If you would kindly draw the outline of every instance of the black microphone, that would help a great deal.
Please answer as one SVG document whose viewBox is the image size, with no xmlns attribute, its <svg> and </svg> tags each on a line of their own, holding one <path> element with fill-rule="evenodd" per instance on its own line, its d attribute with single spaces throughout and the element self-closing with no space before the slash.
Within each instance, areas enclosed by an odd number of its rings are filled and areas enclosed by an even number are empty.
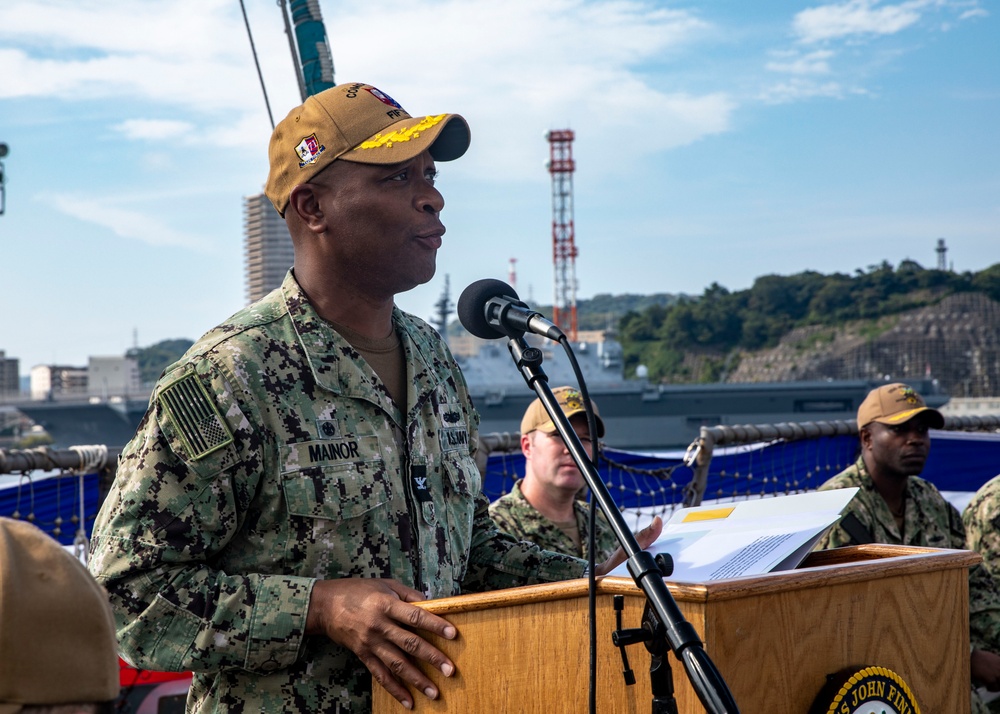
<svg viewBox="0 0 1000 714">
<path fill-rule="evenodd" d="M 494 279 L 483 279 L 470 284 L 460 296 L 457 309 L 460 322 L 469 333 L 484 339 L 508 338 L 515 339 L 522 338 L 526 331 L 558 341 L 564 337 L 560 328 L 520 301 L 514 289 L 502 281 Z"/>
</svg>

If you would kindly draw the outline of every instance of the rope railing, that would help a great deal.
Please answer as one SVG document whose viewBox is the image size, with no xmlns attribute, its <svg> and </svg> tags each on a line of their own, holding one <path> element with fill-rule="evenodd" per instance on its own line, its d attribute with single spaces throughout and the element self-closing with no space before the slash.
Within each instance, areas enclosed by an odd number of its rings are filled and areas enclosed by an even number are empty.
<svg viewBox="0 0 1000 714">
<path fill-rule="evenodd" d="M 88 529 L 99 507 L 102 490 L 100 484 L 115 468 L 121 449 L 100 445 L 72 445 L 66 449 L 53 449 L 48 446 L 22 450 L 0 450 L 0 515 L 31 522 L 67 546 L 71 546 L 77 557 L 85 562 L 88 550 Z M 16 478 L 4 479 L 8 474 Z"/>
<path fill-rule="evenodd" d="M 40 447 L 23 450 L 0 450 L 0 474 L 18 474 L 34 470 L 46 471 L 59 470 L 77 473 L 91 473 L 112 468 L 116 465 L 120 449 L 110 448 L 105 445 L 83 445 L 61 450 L 55 450 L 48 447 Z"/>
<path fill-rule="evenodd" d="M 705 492 L 709 469 L 716 447 L 772 443 L 778 441 L 791 442 L 822 437 L 857 436 L 858 432 L 856 420 L 825 421 L 769 424 L 701 427 L 699 436 L 688 448 L 683 461 L 692 469 L 693 477 L 684 489 L 684 506 L 700 505 Z M 971 432 L 1000 432 L 1000 416 L 988 415 L 984 416 L 946 416 L 942 431 Z"/>
</svg>

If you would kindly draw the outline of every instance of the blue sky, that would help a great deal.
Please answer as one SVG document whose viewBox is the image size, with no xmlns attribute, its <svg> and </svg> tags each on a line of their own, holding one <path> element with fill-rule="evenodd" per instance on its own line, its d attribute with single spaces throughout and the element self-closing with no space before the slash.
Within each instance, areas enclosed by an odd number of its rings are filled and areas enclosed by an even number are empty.
<svg viewBox="0 0 1000 714">
<path fill-rule="evenodd" d="M 847 271 L 909 258 L 932 268 L 937 240 L 945 237 L 954 269 L 977 272 L 1000 261 L 1000 27 L 994 4 L 985 0 L 802 2 L 723 0 L 684 3 L 617 0 L 416 0 L 400 5 L 320 0 L 339 82 L 369 81 L 390 94 L 412 114 L 461 112 L 472 124 L 473 144 L 465 158 L 440 165 L 447 231 L 433 282 L 398 297 L 399 306 L 427 319 L 448 275 L 454 302 L 465 285 L 484 277 L 507 279 L 510 258 L 517 258 L 517 291 L 536 305 L 552 302 L 551 198 L 546 131 L 574 129 L 576 270 L 580 299 L 603 293 L 701 292 L 714 281 L 739 291 L 764 274 Z M 244 304 L 242 197 L 262 191 L 270 126 L 238 0 L 5 0 L 0 6 L 0 142 L 8 143 L 6 213 L 0 217 L 0 350 L 20 360 L 23 375 L 40 363 L 85 364 L 89 355 L 111 355 L 173 337 L 195 338 Z M 245 0 L 275 119 L 300 102 L 281 14 L 274 0 Z"/>
</svg>

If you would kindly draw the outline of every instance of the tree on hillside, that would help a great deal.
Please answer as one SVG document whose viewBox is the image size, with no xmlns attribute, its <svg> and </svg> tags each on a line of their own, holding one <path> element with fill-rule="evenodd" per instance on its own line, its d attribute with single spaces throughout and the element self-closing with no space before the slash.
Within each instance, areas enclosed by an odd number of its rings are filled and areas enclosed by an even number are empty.
<svg viewBox="0 0 1000 714">
<path fill-rule="evenodd" d="M 829 275 L 808 271 L 789 276 L 767 275 L 757 278 L 749 289 L 733 293 L 717 283 L 711 285 L 698 298 L 682 297 L 672 304 L 628 312 L 620 323 L 620 334 L 627 370 L 646 363 L 651 379 L 676 381 L 693 375 L 685 375 L 685 354 L 697 353 L 703 363 L 720 364 L 733 350 L 756 350 L 774 345 L 793 328 L 809 325 L 837 325 L 849 320 L 874 319 L 933 304 L 952 293 L 978 290 L 1000 301 L 1000 263 L 976 274 L 924 269 L 917 261 L 906 259 L 896 269 L 887 261 L 856 270 L 853 276 L 837 273 Z"/>
<path fill-rule="evenodd" d="M 164 369 L 181 357 L 194 342 L 189 339 L 168 339 L 145 348 L 132 348 L 127 351 L 126 356 L 135 358 L 138 362 L 141 382 L 146 385 L 155 382 L 162 373 Z"/>
<path fill-rule="evenodd" d="M 971 280 L 971 284 L 974 289 L 985 293 L 994 300 L 1000 301 L 1000 262 L 974 275 Z"/>
</svg>

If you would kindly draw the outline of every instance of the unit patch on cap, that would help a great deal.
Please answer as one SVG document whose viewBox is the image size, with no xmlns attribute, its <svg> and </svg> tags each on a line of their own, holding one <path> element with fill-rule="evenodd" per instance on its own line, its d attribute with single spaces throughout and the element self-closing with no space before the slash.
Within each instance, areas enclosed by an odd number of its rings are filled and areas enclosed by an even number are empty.
<svg viewBox="0 0 1000 714">
<path fill-rule="evenodd" d="M 397 109 L 403 110 L 400 104 L 387 94 L 374 87 L 368 87 L 367 91 L 382 102 Z"/>
<path fill-rule="evenodd" d="M 303 168 L 307 165 L 315 163 L 317 159 L 325 150 L 325 146 L 320 144 L 315 134 L 306 137 L 296 146 L 295 150 L 300 159 L 299 168 Z"/>
<path fill-rule="evenodd" d="M 565 407 L 564 411 L 568 412 L 583 411 L 585 409 L 581 392 L 574 390 L 566 390 L 563 394 L 564 405 Z"/>
<path fill-rule="evenodd" d="M 912 405 L 917 405 L 919 402 L 919 398 L 915 391 L 910 386 L 905 386 L 900 391 L 900 395 L 904 401 Z"/>
</svg>

